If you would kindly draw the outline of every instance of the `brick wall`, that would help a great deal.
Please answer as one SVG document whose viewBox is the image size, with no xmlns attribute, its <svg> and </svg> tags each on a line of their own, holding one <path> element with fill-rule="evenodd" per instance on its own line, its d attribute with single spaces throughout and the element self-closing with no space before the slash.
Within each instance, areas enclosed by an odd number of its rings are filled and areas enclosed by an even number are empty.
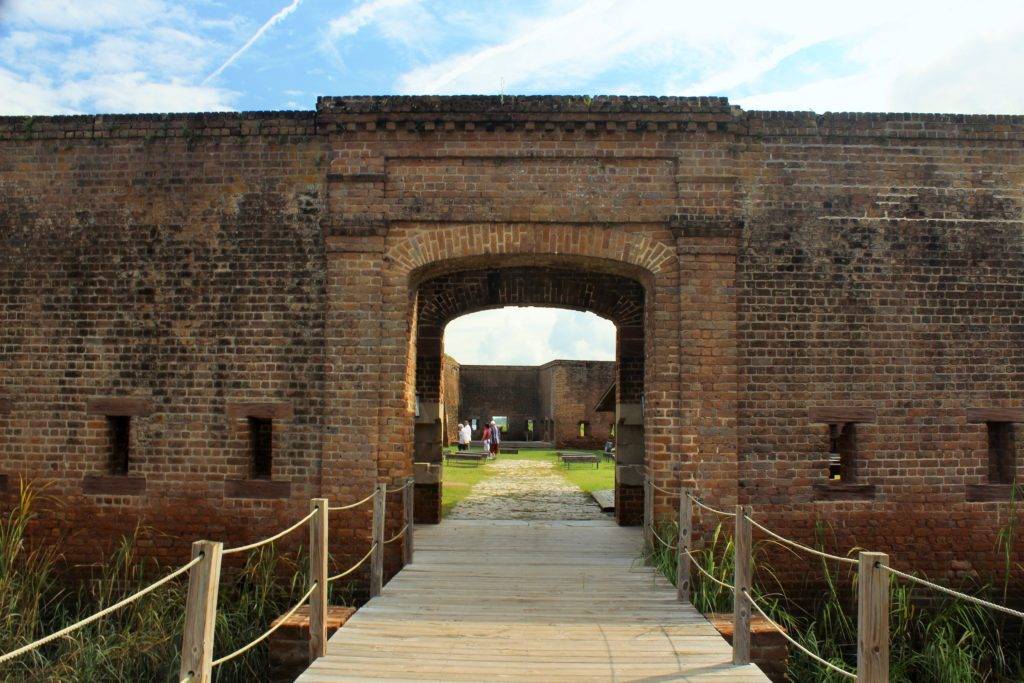
<svg viewBox="0 0 1024 683">
<path fill-rule="evenodd" d="M 18 475 L 48 481 L 53 509 L 39 519 L 34 533 L 60 544 L 71 562 L 93 561 L 99 545 L 141 521 L 159 530 L 147 547 L 159 559 L 182 561 L 193 537 L 246 540 L 303 512 L 313 492 L 348 503 L 378 482 L 412 475 L 414 406 L 440 402 L 441 327 L 419 324 L 421 293 L 453 294 L 457 273 L 483 273 L 486 293 L 528 291 L 493 273 L 519 268 L 566 271 L 570 278 L 546 274 L 546 299 L 571 307 L 569 279 L 597 274 L 621 283 L 588 300 L 643 306 L 618 335 L 620 406 L 642 411 L 642 467 L 662 486 L 694 485 L 719 506 L 747 502 L 781 531 L 812 541 L 816 519 L 831 525 L 835 548 L 872 547 L 939 579 L 995 569 L 995 532 L 1007 522 L 1009 488 L 987 484 L 985 426 L 968 409 L 1024 410 L 1022 117 L 743 112 L 721 98 L 321 98 L 315 112 L 0 119 L 0 476 L 7 507 Z M 104 399 L 134 399 L 131 481 L 107 477 Z M 857 480 L 847 489 L 825 480 L 828 415 L 857 415 Z M 273 484 L 251 483 L 246 411 L 267 411 L 275 416 Z M 341 547 L 364 548 L 367 519 L 356 515 L 331 532 Z M 671 515 L 675 501 L 658 495 L 656 514 Z M 435 448 L 430 424 L 419 443 Z"/>
<path fill-rule="evenodd" d="M 485 424 L 497 414 L 508 417 L 508 429 L 504 436 L 505 440 L 526 440 L 525 423 L 527 419 L 536 419 L 540 416 L 537 368 L 527 366 L 469 365 L 461 365 L 460 414 L 467 419 L 478 418 L 478 429 L 473 432 L 473 439 L 480 439 Z"/>
<path fill-rule="evenodd" d="M 546 403 L 545 418 L 550 419 L 553 425 L 553 433 L 545 437 L 555 442 L 556 446 L 601 447 L 609 436 L 614 415 L 610 413 L 599 413 L 594 410 L 598 402 L 608 388 L 615 380 L 615 363 L 607 361 L 574 361 L 556 360 L 540 366 L 542 394 Z M 579 432 L 580 421 L 587 423 L 586 435 L 581 438 Z"/>
</svg>

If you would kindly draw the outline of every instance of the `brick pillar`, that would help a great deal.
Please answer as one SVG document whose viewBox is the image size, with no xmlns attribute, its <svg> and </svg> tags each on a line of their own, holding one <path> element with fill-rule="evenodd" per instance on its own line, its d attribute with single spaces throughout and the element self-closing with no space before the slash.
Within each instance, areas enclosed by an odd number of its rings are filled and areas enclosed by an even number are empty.
<svg viewBox="0 0 1024 683">
<path fill-rule="evenodd" d="M 645 468 L 645 435 L 642 397 L 644 386 L 645 354 L 644 329 L 642 325 L 630 326 L 619 325 L 616 329 L 616 357 L 618 373 L 617 381 L 615 422 L 616 426 L 616 456 L 615 515 L 617 523 L 624 526 L 633 526 L 641 524 L 643 519 L 643 475 Z"/>
</svg>

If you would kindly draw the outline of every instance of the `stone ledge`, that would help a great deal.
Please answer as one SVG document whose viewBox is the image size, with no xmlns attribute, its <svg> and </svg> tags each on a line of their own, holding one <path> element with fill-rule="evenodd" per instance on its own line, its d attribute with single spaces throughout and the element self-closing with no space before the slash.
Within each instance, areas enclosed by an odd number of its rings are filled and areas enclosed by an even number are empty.
<svg viewBox="0 0 1024 683">
<path fill-rule="evenodd" d="M 287 499 L 291 497 L 291 481 L 280 481 L 260 479 L 251 479 L 243 480 L 227 479 L 224 483 L 224 494 L 226 498 L 280 499 Z"/>
<path fill-rule="evenodd" d="M 969 484 L 965 486 L 966 502 L 1008 502 L 1012 499 L 1019 500 L 1024 499 L 1024 485 L 1018 484 L 1002 484 L 988 483 L 986 484 Z"/>
<path fill-rule="evenodd" d="M 262 403 L 234 403 L 228 402 L 226 406 L 226 411 L 230 419 L 250 418 L 249 417 L 265 419 L 291 419 L 294 414 L 292 402 Z"/>
<path fill-rule="evenodd" d="M 973 423 L 1004 422 L 1024 423 L 1024 408 L 979 407 L 968 407 L 966 410 L 966 422 Z"/>
<path fill-rule="evenodd" d="M 287 619 L 279 617 L 273 621 L 272 627 L 281 626 L 269 639 L 270 681 L 291 682 L 309 666 L 309 605 L 304 605 Z M 328 606 L 325 622 L 328 638 L 341 628 L 356 611 L 354 607 Z"/>
<path fill-rule="evenodd" d="M 785 681 L 789 649 L 788 641 L 770 624 L 762 616 L 755 614 L 750 618 L 751 644 L 751 661 L 755 664 L 773 681 Z M 710 613 L 705 616 L 723 638 L 731 645 L 734 631 L 733 615 L 724 613 Z"/>
<path fill-rule="evenodd" d="M 814 501 L 851 501 L 874 500 L 876 496 L 876 486 L 869 484 L 856 484 L 837 482 L 817 482 L 812 485 L 814 493 Z"/>
<path fill-rule="evenodd" d="M 86 404 L 86 413 L 110 416 L 149 416 L 153 411 L 152 400 L 144 398 L 122 397 L 104 397 L 89 399 Z"/>
<path fill-rule="evenodd" d="M 876 412 L 874 407 L 854 407 L 835 406 L 831 407 L 816 407 L 808 409 L 808 421 L 818 423 L 870 423 L 876 421 Z"/>
<path fill-rule="evenodd" d="M 146 478 L 121 475 L 84 475 L 82 482 L 82 489 L 84 494 L 89 495 L 143 495 L 146 490 Z"/>
</svg>

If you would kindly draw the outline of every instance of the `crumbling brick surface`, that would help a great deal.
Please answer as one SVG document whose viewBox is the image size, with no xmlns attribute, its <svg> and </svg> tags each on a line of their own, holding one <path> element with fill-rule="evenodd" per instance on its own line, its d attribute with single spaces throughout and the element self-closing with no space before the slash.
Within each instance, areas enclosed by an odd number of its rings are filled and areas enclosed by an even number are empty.
<svg viewBox="0 0 1024 683">
<path fill-rule="evenodd" d="M 1024 117 L 743 112 L 722 98 L 427 98 L 322 98 L 312 112 L 0 118 L 0 470 L 8 506 L 19 476 L 48 482 L 52 507 L 35 522 L 34 535 L 58 543 L 71 562 L 93 562 L 103 544 L 143 523 L 154 528 L 143 548 L 161 560 L 182 561 L 195 537 L 244 542 L 306 512 L 312 494 L 350 503 L 380 480 L 396 482 L 412 474 L 413 413 L 421 387 L 440 400 L 440 337 L 416 339 L 420 286 L 463 272 L 538 267 L 621 279 L 621 292 L 643 290 L 642 324 L 618 327 L 619 403 L 642 405 L 644 468 L 661 487 L 693 486 L 718 506 L 751 503 L 762 521 L 804 541 L 813 540 L 816 519 L 829 524 L 833 548 L 870 547 L 940 579 L 999 569 L 992 548 L 1007 515 L 1009 488 L 967 496 L 987 484 L 986 426 L 968 419 L 966 410 L 1023 408 Z M 274 480 L 289 482 L 285 498 L 229 496 L 227 482 L 251 477 L 246 420 L 229 416 L 228 404 L 287 404 L 292 415 L 274 418 Z M 875 420 L 857 424 L 857 496 L 823 497 L 828 426 L 810 419 L 812 409 L 873 408 Z M 83 489 L 87 476 L 107 475 L 106 416 L 87 411 L 91 400 L 139 399 L 148 411 L 132 415 L 132 477 L 145 478 L 144 487 Z M 336 519 L 338 552 L 361 556 L 370 524 L 362 512 Z M 437 384 L 416 379 L 419 359 L 435 358 Z M 675 500 L 657 494 L 656 515 L 674 515 Z"/>
</svg>

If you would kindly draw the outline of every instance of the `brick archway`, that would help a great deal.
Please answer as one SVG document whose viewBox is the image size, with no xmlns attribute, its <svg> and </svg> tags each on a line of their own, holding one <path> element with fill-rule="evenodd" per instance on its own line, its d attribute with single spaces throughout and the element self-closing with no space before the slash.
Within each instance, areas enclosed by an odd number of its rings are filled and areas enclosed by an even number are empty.
<svg viewBox="0 0 1024 683">
<path fill-rule="evenodd" d="M 436 463 L 440 456 L 440 409 L 438 403 L 420 399 L 420 418 L 415 418 L 418 314 L 417 295 L 423 284 L 458 273 L 491 270 L 496 262 L 504 269 L 545 268 L 611 278 L 606 282 L 631 283 L 644 291 L 643 326 L 629 325 L 630 339 L 620 337 L 619 350 L 627 349 L 628 358 L 623 369 L 640 364 L 643 390 L 632 389 L 636 401 L 620 402 L 617 420 L 621 435 L 632 426 L 637 436 L 634 467 L 620 467 L 618 491 L 627 497 L 621 509 L 638 512 L 643 471 L 668 470 L 671 454 L 680 450 L 684 435 L 650 416 L 669 414 L 679 403 L 679 329 L 673 316 L 651 315 L 650 311 L 674 312 L 679 308 L 678 265 L 672 232 L 663 225 L 632 224 L 630 232 L 613 225 L 463 224 L 442 227 L 435 224 L 398 223 L 390 225 L 383 255 L 384 269 L 381 307 L 382 357 L 390 360 L 383 365 L 378 386 L 381 394 L 378 440 L 378 476 L 386 478 L 417 472 L 418 510 L 435 509 L 440 487 L 429 466 L 414 463 Z M 582 307 L 599 304 L 628 323 L 625 311 L 593 301 L 569 302 Z M 415 430 L 422 435 L 423 446 L 412 447 L 407 439 Z M 438 341 L 430 353 L 440 364 L 440 333 L 434 333 Z M 644 356 L 665 359 L 651 368 L 642 363 Z M 436 428 L 413 428 L 432 423 Z M 488 306 L 478 301 L 474 306 Z"/>
</svg>

